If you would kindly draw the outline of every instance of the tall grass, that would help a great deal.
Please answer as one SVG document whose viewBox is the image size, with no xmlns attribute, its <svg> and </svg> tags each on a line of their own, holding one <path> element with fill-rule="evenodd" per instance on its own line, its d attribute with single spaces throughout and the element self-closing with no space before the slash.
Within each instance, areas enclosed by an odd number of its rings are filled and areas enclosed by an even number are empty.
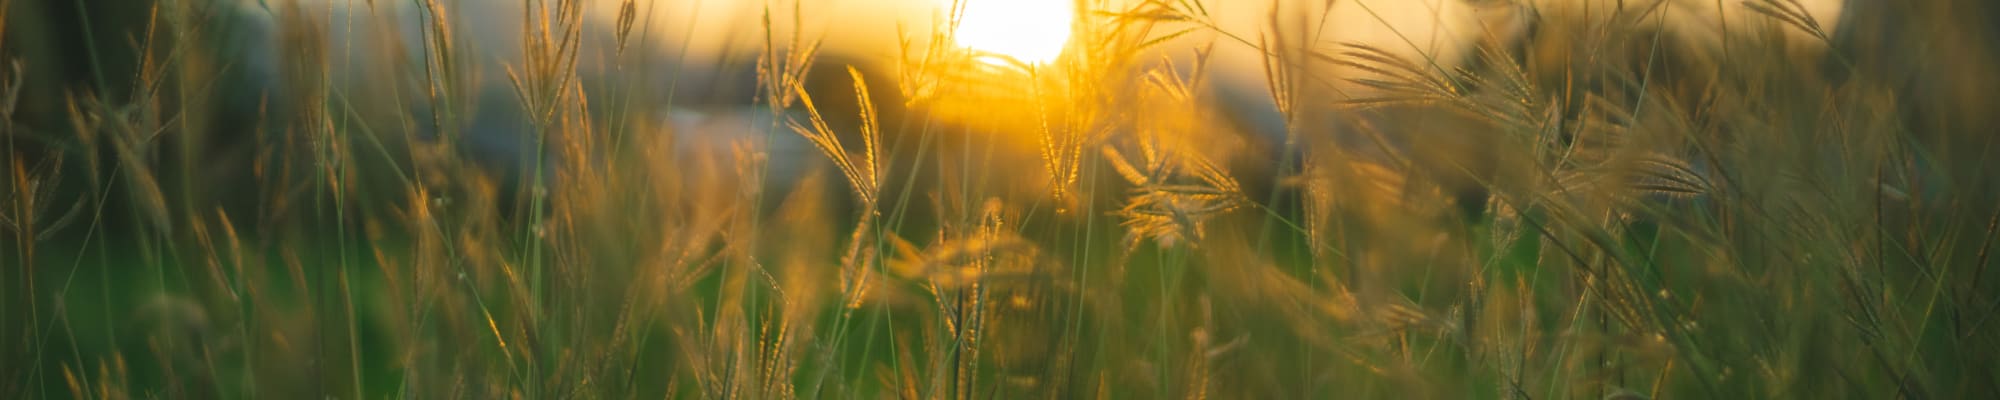
<svg viewBox="0 0 2000 400">
<path fill-rule="evenodd" d="M 529 0 L 508 21 L 481 17 L 485 3 L 165 2 L 127 9 L 5 1 L 1 66 L 0 267 L 0 397 L 519 398 L 1634 398 L 1989 397 L 1998 394 L 1994 237 L 2000 223 L 1988 91 L 2000 88 L 2000 35 L 1968 11 L 1995 8 L 1964 1 L 1858 8 L 1832 33 L 1789 0 L 1737 4 L 1774 32 L 1804 32 L 1826 51 L 1749 38 L 1712 50 L 1682 42 L 1645 9 L 1587 16 L 1545 15 L 1526 40 L 1481 42 L 1464 68 L 1400 56 L 1385 45 L 1323 37 L 1311 8 L 1277 7 L 1258 31 L 1232 31 L 1204 1 L 1078 1 L 1076 34 L 1063 59 L 1034 65 L 952 46 L 952 18 L 910 27 L 894 60 L 822 54 L 799 1 L 763 5 L 754 63 L 697 65 L 647 52 L 677 47 L 646 1 Z M 1254 97 L 1275 106 L 1272 123 L 1211 76 L 1216 46 L 1251 46 L 1267 79 Z M 679 70 L 742 68 L 758 85 L 729 108 L 679 96 Z M 140 23 L 74 30 L 45 15 Z M 496 141 L 529 150 L 496 158 L 478 149 Z M 501 23 L 519 39 L 479 37 Z M 242 38 L 268 28 L 269 48 Z"/>
</svg>

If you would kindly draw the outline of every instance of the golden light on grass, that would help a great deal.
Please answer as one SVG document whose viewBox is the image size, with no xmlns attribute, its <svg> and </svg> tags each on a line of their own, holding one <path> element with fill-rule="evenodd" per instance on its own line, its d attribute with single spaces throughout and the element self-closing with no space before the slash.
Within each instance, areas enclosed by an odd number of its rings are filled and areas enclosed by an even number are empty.
<svg viewBox="0 0 2000 400">
<path fill-rule="evenodd" d="M 941 0 L 948 6 L 955 1 L 963 1 L 963 8 L 958 25 L 954 32 L 954 39 L 958 45 L 980 51 L 1008 57 L 1023 63 L 1036 64 L 1051 61 L 1061 54 L 1070 35 L 1074 14 L 1072 0 Z"/>
</svg>

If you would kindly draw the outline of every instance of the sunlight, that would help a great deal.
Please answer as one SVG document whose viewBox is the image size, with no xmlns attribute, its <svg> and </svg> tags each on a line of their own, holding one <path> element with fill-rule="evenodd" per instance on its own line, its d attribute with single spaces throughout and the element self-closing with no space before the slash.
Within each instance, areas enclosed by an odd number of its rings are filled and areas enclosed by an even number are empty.
<svg viewBox="0 0 2000 400">
<path fill-rule="evenodd" d="M 1069 37 L 1073 19 L 1072 0 L 964 0 L 965 4 L 961 20 L 954 34 L 957 43 L 968 48 L 1008 56 L 1027 64 L 1037 64 L 1051 61 L 1060 55 Z M 953 0 L 942 0 L 948 8 Z"/>
</svg>

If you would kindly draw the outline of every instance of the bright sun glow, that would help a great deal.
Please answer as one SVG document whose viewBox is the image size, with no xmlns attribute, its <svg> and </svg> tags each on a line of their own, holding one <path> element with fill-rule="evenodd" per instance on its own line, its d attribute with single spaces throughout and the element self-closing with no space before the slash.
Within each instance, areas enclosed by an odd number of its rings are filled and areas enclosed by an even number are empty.
<svg viewBox="0 0 2000 400">
<path fill-rule="evenodd" d="M 1008 56 L 1025 63 L 1036 64 L 1053 60 L 1061 53 L 1068 39 L 1073 21 L 1072 0 L 965 0 L 961 22 L 955 32 L 955 39 L 959 45 L 974 49 Z M 941 0 L 948 6 L 952 0 Z"/>
</svg>

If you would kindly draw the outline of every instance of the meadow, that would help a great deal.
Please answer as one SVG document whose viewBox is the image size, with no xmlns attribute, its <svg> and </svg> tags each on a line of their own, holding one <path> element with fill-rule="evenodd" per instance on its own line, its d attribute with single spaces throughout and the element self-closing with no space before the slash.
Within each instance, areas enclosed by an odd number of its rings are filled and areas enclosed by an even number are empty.
<svg viewBox="0 0 2000 400">
<path fill-rule="evenodd" d="M 740 0 L 736 15 L 658 12 L 693 0 L 0 0 L 0 342 L 0 398 L 900 398 L 1245 398 L 2000 398 L 2000 273 L 1989 273 L 2000 223 L 2000 102 L 2000 5 L 1978 0 L 1655 0 L 1350 0 L 1318 1 L 1110 0 L 945 1 L 936 10 L 854 8 L 897 1 Z M 1370 21 L 1444 21 L 1427 32 L 1359 29 Z"/>
</svg>

